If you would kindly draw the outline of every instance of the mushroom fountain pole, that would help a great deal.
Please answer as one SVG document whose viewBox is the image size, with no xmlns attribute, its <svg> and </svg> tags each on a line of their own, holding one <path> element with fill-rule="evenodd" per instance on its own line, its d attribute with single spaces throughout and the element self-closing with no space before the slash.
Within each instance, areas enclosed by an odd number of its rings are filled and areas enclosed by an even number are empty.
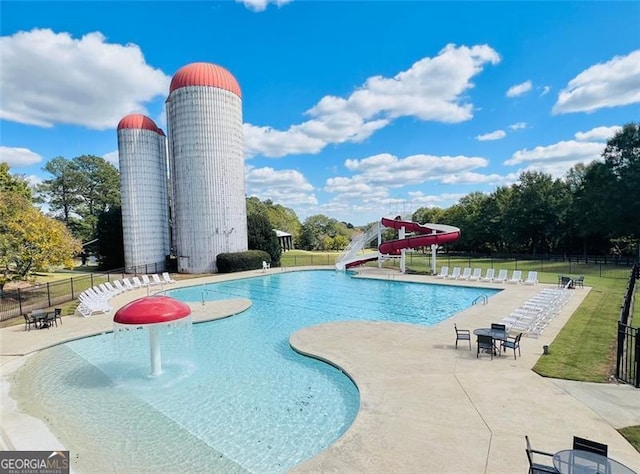
<svg viewBox="0 0 640 474">
<path fill-rule="evenodd" d="M 118 310 L 113 318 L 115 331 L 121 328 L 134 329 L 145 328 L 149 333 L 151 376 L 157 376 L 162 374 L 162 369 L 160 343 L 160 327 L 175 324 L 180 320 L 187 318 L 191 315 L 191 308 L 186 304 L 171 297 L 160 295 L 153 295 L 140 298 L 129 303 Z"/>
</svg>

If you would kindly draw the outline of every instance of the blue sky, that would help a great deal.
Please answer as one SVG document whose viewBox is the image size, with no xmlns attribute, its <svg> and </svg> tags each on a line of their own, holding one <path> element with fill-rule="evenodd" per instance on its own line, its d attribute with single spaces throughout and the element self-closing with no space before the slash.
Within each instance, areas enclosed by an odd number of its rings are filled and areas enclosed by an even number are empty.
<svg viewBox="0 0 640 474">
<path fill-rule="evenodd" d="M 318 213 L 358 225 L 426 206 L 449 207 L 471 191 L 492 192 L 497 186 L 513 184 L 524 170 L 542 171 L 562 178 L 570 167 L 598 159 L 608 139 L 624 124 L 640 118 L 640 2 L 487 2 L 281 1 L 216 2 L 2 2 L 0 20 L 0 161 L 9 162 L 12 173 L 26 175 L 33 182 L 48 178 L 41 168 L 54 156 L 71 159 L 82 154 L 102 155 L 117 166 L 117 122 L 128 113 L 145 113 L 166 131 L 164 103 L 172 75 L 185 64 L 202 60 L 226 67 L 237 79 L 242 89 L 247 193 L 294 209 L 301 220 Z"/>
</svg>

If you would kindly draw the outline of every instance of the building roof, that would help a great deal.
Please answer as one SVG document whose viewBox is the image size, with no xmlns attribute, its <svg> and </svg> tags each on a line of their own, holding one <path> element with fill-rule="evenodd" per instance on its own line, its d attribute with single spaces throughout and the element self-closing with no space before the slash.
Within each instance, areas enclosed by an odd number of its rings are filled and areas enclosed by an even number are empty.
<svg viewBox="0 0 640 474">
<path fill-rule="evenodd" d="M 190 64 L 179 69 L 173 77 L 170 86 L 170 93 L 179 88 L 191 86 L 206 86 L 224 89 L 233 93 L 241 98 L 241 92 L 239 84 L 233 75 L 223 67 L 210 63 L 200 62 Z"/>
<path fill-rule="evenodd" d="M 276 232 L 277 237 L 283 237 L 292 236 L 292 234 L 282 231 L 276 229 L 272 229 Z"/>
<path fill-rule="evenodd" d="M 144 129 L 148 130 L 153 131 L 162 135 L 165 135 L 150 118 L 142 114 L 130 114 L 121 119 L 117 127 L 118 130 L 125 129 Z"/>
</svg>

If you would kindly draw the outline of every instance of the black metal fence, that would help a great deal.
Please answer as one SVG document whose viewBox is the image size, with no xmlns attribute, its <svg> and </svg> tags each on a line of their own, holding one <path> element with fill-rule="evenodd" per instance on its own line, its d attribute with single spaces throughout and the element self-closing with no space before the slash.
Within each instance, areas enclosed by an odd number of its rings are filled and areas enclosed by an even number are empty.
<svg viewBox="0 0 640 474">
<path fill-rule="evenodd" d="M 4 321 L 36 309 L 49 308 L 73 300 L 81 293 L 87 289 L 105 282 L 121 279 L 131 275 L 160 273 L 166 269 L 165 261 L 156 263 L 117 269 L 106 272 L 97 272 L 48 283 L 43 283 L 23 288 L 5 289 L 0 293 L 0 321 Z"/>
<path fill-rule="evenodd" d="M 618 325 L 617 354 L 616 367 L 616 378 L 626 383 L 634 385 L 636 388 L 640 388 L 640 328 L 631 326 L 633 314 L 635 289 L 636 282 L 640 277 L 640 264 L 636 264 L 632 269 L 627 289 L 621 310 Z"/>
</svg>

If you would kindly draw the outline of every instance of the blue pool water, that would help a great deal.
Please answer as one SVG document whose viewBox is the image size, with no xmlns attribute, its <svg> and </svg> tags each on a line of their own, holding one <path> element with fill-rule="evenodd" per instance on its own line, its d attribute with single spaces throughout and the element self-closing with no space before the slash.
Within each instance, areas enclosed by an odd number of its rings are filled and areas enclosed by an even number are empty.
<svg viewBox="0 0 640 474">
<path fill-rule="evenodd" d="M 273 273 L 265 276 L 172 290 L 166 293 L 187 302 L 213 301 L 240 297 L 252 300 L 251 308 L 238 316 L 196 325 L 191 329 L 167 329 L 162 337 L 164 375 L 150 379 L 147 332 L 133 331 L 115 336 L 110 334 L 78 340 L 42 352 L 22 372 L 20 385 L 37 403 L 29 408 L 48 420 L 62 439 L 88 453 L 77 465 L 106 465 L 123 472 L 160 472 L 283 472 L 326 448 L 347 430 L 357 414 L 359 399 L 357 388 L 337 368 L 296 353 L 289 347 L 289 336 L 302 327 L 338 320 L 378 320 L 433 325 L 468 307 L 479 295 L 491 295 L 499 290 L 352 278 L 349 274 L 331 271 Z"/>
</svg>

